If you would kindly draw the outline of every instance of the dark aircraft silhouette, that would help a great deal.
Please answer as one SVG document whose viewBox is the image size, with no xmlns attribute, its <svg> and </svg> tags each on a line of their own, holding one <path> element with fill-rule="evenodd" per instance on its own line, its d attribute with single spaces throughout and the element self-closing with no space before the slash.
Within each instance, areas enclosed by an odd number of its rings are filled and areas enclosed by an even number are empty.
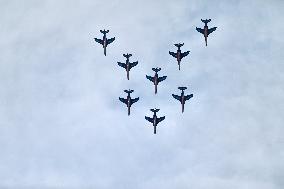
<svg viewBox="0 0 284 189">
<path fill-rule="evenodd" d="M 157 86 L 159 83 L 160 82 L 166 79 L 168 77 L 166 76 L 159 77 L 157 72 L 158 72 L 162 69 L 160 68 L 152 68 L 152 69 L 155 73 L 154 77 L 153 77 L 146 75 L 146 78 L 154 83 L 155 87 L 155 95 L 157 92 Z"/>
<path fill-rule="evenodd" d="M 183 42 L 182 44 L 180 43 L 178 44 L 173 44 L 177 47 L 178 47 L 177 51 L 176 53 L 172 52 L 169 51 L 169 54 L 176 58 L 178 63 L 179 69 L 180 71 L 180 63 L 182 58 L 188 55 L 190 51 L 187 51 L 182 53 L 180 49 L 180 46 L 181 48 L 184 44 Z"/>
<path fill-rule="evenodd" d="M 130 69 L 138 64 L 138 61 L 131 63 L 129 61 L 129 57 L 133 56 L 131 55 L 133 54 L 123 54 L 123 55 L 126 59 L 126 63 L 124 63 L 118 62 L 118 65 L 126 69 L 127 74 L 127 78 L 129 81 L 129 73 Z"/>
<path fill-rule="evenodd" d="M 184 105 L 186 100 L 188 100 L 193 97 L 193 94 L 187 95 L 185 97 L 184 92 L 184 90 L 188 88 L 186 87 L 178 87 L 178 90 L 179 88 L 182 92 L 181 91 L 181 96 L 180 96 L 173 94 L 172 95 L 173 97 L 181 102 L 182 106 L 182 114 L 184 111 Z"/>
<path fill-rule="evenodd" d="M 216 30 L 217 27 L 210 28 L 210 29 L 208 28 L 207 23 L 208 23 L 212 20 L 210 19 L 204 19 L 206 20 L 201 19 L 202 22 L 205 23 L 204 29 L 198 28 L 196 26 L 196 30 L 204 35 L 205 39 L 206 47 L 207 45 L 207 38 L 209 34 Z"/>
<path fill-rule="evenodd" d="M 128 115 L 130 115 L 130 109 L 131 105 L 139 100 L 139 97 L 137 98 L 132 99 L 130 95 L 130 93 L 134 92 L 134 90 L 130 90 L 130 89 L 128 90 L 124 90 L 124 92 L 128 94 L 126 98 L 126 99 L 119 97 L 119 100 L 127 105 L 128 111 Z"/>
<path fill-rule="evenodd" d="M 151 110 L 154 114 L 152 118 L 145 116 L 145 119 L 150 122 L 153 123 L 154 129 L 154 134 L 156 134 L 156 130 L 157 124 L 165 119 L 165 116 L 161 117 L 158 118 L 156 114 L 157 111 L 158 113 L 159 109 L 150 109 L 150 112 Z"/>
<path fill-rule="evenodd" d="M 113 38 L 108 39 L 107 40 L 106 35 L 109 31 L 110 30 L 100 30 L 100 32 L 104 34 L 103 37 L 103 39 L 94 38 L 96 42 L 101 43 L 99 44 L 103 45 L 104 50 L 104 54 L 106 57 L 106 48 L 108 44 L 112 43 L 115 39 L 115 37 Z"/>
</svg>

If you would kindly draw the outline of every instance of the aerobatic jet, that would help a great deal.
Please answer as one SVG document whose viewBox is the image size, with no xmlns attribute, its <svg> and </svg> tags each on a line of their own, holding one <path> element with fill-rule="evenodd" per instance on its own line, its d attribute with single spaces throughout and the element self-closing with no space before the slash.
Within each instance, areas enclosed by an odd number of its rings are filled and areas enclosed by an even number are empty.
<svg viewBox="0 0 284 189">
<path fill-rule="evenodd" d="M 124 90 L 124 92 L 128 94 L 126 98 L 126 99 L 119 97 L 119 100 L 127 105 L 128 111 L 128 115 L 130 115 L 130 109 L 131 105 L 139 100 L 139 97 L 137 98 L 132 99 L 130 95 L 130 93 L 134 92 L 134 90 L 130 90 L 130 89 L 128 90 Z"/>
<path fill-rule="evenodd" d="M 206 20 L 201 19 L 202 22 L 206 24 L 205 25 L 203 29 L 201 28 L 197 28 L 196 26 L 196 30 L 204 35 L 206 45 L 207 47 L 207 38 L 209 34 L 216 30 L 217 27 L 214 27 L 209 29 L 207 23 L 208 23 L 212 20 L 210 19 L 204 19 Z"/>
<path fill-rule="evenodd" d="M 106 48 L 108 44 L 112 43 L 115 39 L 115 37 L 108 39 L 107 40 L 106 34 L 110 31 L 108 30 L 100 30 L 101 33 L 103 33 L 103 39 L 94 38 L 96 42 L 100 43 L 103 47 L 104 49 L 104 54 L 106 57 Z"/>
<path fill-rule="evenodd" d="M 180 49 L 184 44 L 183 42 L 182 44 L 181 43 L 175 44 L 174 45 L 178 48 L 176 53 L 169 51 L 169 54 L 176 58 L 178 63 L 179 69 L 180 71 L 180 63 L 182 58 L 188 55 L 190 51 L 187 51 L 182 53 Z"/>
<path fill-rule="evenodd" d="M 154 134 L 156 134 L 156 130 L 157 124 L 165 119 L 165 116 L 161 117 L 158 118 L 156 114 L 157 111 L 158 113 L 159 109 L 150 109 L 150 111 L 152 111 L 154 113 L 152 118 L 150 117 L 145 116 L 145 119 L 150 122 L 153 123 L 154 129 Z"/>
<path fill-rule="evenodd" d="M 182 114 L 184 111 L 184 105 L 186 100 L 188 100 L 193 97 L 193 94 L 188 95 L 184 95 L 184 90 L 188 88 L 186 87 L 178 87 L 178 90 L 179 88 L 182 92 L 181 91 L 181 96 L 180 96 L 173 94 L 172 95 L 173 97 L 181 102 L 182 108 Z"/>
<path fill-rule="evenodd" d="M 118 65 L 126 69 L 127 74 L 127 78 L 129 81 L 129 73 L 130 69 L 138 64 L 138 61 L 131 63 L 129 62 L 129 58 L 133 55 L 131 54 L 130 54 L 126 53 L 128 54 L 123 54 L 123 55 L 126 59 L 126 63 L 124 63 L 118 62 Z"/>
<path fill-rule="evenodd" d="M 159 83 L 160 82 L 166 79 L 168 77 L 166 76 L 159 77 L 157 72 L 158 72 L 162 69 L 160 68 L 152 68 L 152 69 L 155 73 L 154 77 L 153 77 L 146 75 L 146 78 L 154 83 L 155 87 L 155 95 L 157 92 L 157 86 Z"/>
</svg>

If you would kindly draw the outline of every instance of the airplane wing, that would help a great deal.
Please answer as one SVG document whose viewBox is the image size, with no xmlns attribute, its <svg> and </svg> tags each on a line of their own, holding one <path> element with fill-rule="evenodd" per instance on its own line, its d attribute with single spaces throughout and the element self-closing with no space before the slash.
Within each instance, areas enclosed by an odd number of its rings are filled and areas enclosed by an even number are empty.
<svg viewBox="0 0 284 189">
<path fill-rule="evenodd" d="M 185 98 L 185 100 L 188 100 L 193 97 L 193 94 L 189 94 L 191 95 L 186 95 Z"/>
<path fill-rule="evenodd" d="M 129 63 L 130 69 L 138 64 L 138 61 L 131 63 Z"/>
<path fill-rule="evenodd" d="M 190 51 L 186 51 L 186 52 L 181 53 L 181 58 L 182 58 L 188 55 Z"/>
<path fill-rule="evenodd" d="M 158 118 L 157 119 L 157 124 L 165 119 L 165 116 L 162 117 Z"/>
<path fill-rule="evenodd" d="M 177 58 L 177 53 L 171 52 L 169 50 L 169 54 L 176 58 Z"/>
<path fill-rule="evenodd" d="M 115 36 L 114 38 L 108 39 L 107 40 L 107 45 L 111 43 L 115 40 Z"/>
<path fill-rule="evenodd" d="M 127 104 L 127 99 L 126 99 L 119 97 L 119 100 L 124 103 Z"/>
<path fill-rule="evenodd" d="M 96 42 L 97 42 L 103 45 L 103 40 L 96 38 L 94 38 Z"/>
<path fill-rule="evenodd" d="M 145 119 L 150 122 L 153 123 L 153 118 L 152 118 L 145 116 Z"/>
<path fill-rule="evenodd" d="M 172 95 L 173 97 L 178 100 L 181 101 L 181 96 L 180 96 L 173 94 Z"/>
<path fill-rule="evenodd" d="M 198 28 L 196 26 L 196 30 L 201 33 L 204 34 L 204 29 Z"/>
<path fill-rule="evenodd" d="M 139 96 L 138 98 L 131 99 L 131 104 L 132 104 L 138 101 L 139 100 Z"/>
<path fill-rule="evenodd" d="M 146 75 L 146 78 L 151 81 L 154 82 L 154 77 L 153 77 Z"/>
<path fill-rule="evenodd" d="M 164 77 L 160 77 L 158 78 L 158 82 L 160 82 L 166 79 L 168 77 L 166 76 L 162 76 Z"/>
<path fill-rule="evenodd" d="M 217 27 L 213 27 L 213 28 L 208 29 L 208 35 L 214 31 L 215 31 Z"/>
<path fill-rule="evenodd" d="M 117 62 L 119 66 L 120 66 L 126 69 L 126 64 L 125 63 Z"/>
</svg>

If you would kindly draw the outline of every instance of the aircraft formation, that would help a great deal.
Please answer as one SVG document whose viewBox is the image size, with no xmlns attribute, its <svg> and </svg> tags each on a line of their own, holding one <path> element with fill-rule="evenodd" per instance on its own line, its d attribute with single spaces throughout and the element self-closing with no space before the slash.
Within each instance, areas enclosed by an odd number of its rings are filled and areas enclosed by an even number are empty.
<svg viewBox="0 0 284 189">
<path fill-rule="evenodd" d="M 157 94 L 157 88 L 159 83 L 167 79 L 167 76 L 163 76 L 159 77 L 158 72 L 161 71 L 161 68 L 157 67 L 151 69 L 155 72 L 153 76 L 146 75 L 146 79 L 150 80 L 154 85 L 154 94 Z M 119 97 L 119 99 L 122 103 L 126 104 L 128 112 L 128 117 L 130 114 L 130 109 L 133 104 L 139 101 L 139 97 L 135 98 L 132 98 L 131 95 L 135 90 L 129 89 L 123 91 L 127 94 L 126 98 Z M 181 47 L 184 46 L 184 43 L 173 44 L 178 48 L 176 52 L 169 51 L 169 54 L 174 57 L 177 61 L 178 65 L 178 69 L 180 70 L 181 66 L 180 67 L 181 60 L 185 57 L 189 55 L 190 51 L 181 52 Z M 126 58 L 125 63 L 117 62 L 119 66 L 125 69 L 127 76 L 127 80 L 131 79 L 130 78 L 130 69 L 138 65 L 138 61 L 132 62 L 129 60 L 132 55 L 127 53 L 122 56 Z M 172 93 L 172 97 L 180 102 L 181 104 L 182 114 L 184 111 L 185 102 L 193 97 L 193 94 L 185 95 L 185 91 L 188 87 L 177 87 L 181 92 L 180 96 Z M 156 134 L 157 126 L 161 121 L 165 120 L 165 116 L 159 117 L 158 118 L 157 113 L 161 109 L 154 108 L 149 111 L 153 112 L 153 116 L 149 117 L 145 116 L 146 120 L 153 124 L 154 130 L 154 134 Z M 205 24 L 203 29 L 195 27 L 198 32 L 202 33 L 205 39 L 205 44 L 207 47 L 207 39 L 210 33 L 211 33 L 217 29 L 217 27 L 209 28 L 207 24 L 212 20 L 210 19 L 204 19 L 206 20 L 200 19 Z M 96 42 L 101 44 L 104 50 L 104 54 L 106 57 L 106 47 L 114 41 L 115 41 L 115 37 L 109 39 L 105 36 L 108 32 L 109 34 L 109 30 L 99 30 L 103 35 L 103 39 L 94 38 Z"/>
</svg>

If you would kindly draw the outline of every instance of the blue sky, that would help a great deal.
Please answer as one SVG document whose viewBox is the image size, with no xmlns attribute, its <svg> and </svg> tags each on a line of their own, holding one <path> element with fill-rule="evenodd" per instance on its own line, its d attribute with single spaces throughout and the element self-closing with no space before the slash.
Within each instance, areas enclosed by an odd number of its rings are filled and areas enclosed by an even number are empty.
<svg viewBox="0 0 284 189">
<path fill-rule="evenodd" d="M 224 1 L 168 1 L 156 0 L 132 1 L 128 0 L 86 1 L 4 1 L 0 1 L 0 50 L 0 188 L 7 189 L 35 188 L 50 189 L 73 188 L 71 189 L 109 188 L 124 189 L 132 188 L 145 189 L 169 188 L 220 189 L 230 188 L 241 189 L 283 189 L 284 166 L 283 107 L 284 96 L 283 35 L 283 13 L 284 3 L 279 0 L 266 1 L 262 0 Z M 154 96 L 154 87 L 144 76 L 153 73 L 151 67 L 162 67 L 161 75 L 168 75 L 167 79 L 158 86 L 158 94 Z M 179 102 L 171 97 L 172 93 L 179 94 L 177 86 L 188 86 L 187 93 L 193 93 L 194 97 L 185 104 L 185 111 L 182 115 Z M 125 96 L 123 89 L 134 89 L 133 97 L 140 97 L 140 101 L 133 105 L 129 118 L 125 105 L 118 101 L 119 96 Z M 153 135 L 153 127 L 144 119 L 145 115 L 151 115 L 149 108 L 160 108 L 158 115 L 167 117 L 157 128 L 157 135 Z M 93 38 L 102 36 L 99 29 L 110 29 L 108 36 L 117 38 L 108 48 L 106 58 L 101 46 L 94 42 Z M 194 27 L 203 27 L 200 19 L 211 18 L 210 27 L 218 26 L 217 30 L 209 36 L 207 48 L 201 34 L 196 31 Z M 190 50 L 190 54 L 182 60 L 180 72 L 176 61 L 167 53 L 176 49 L 173 43 L 184 42 L 183 51 Z M 138 65 L 130 71 L 130 81 L 127 80 L 125 71 L 117 65 L 116 61 L 124 61 L 123 53 L 132 53 L 131 61 L 139 61 Z"/>
</svg>

